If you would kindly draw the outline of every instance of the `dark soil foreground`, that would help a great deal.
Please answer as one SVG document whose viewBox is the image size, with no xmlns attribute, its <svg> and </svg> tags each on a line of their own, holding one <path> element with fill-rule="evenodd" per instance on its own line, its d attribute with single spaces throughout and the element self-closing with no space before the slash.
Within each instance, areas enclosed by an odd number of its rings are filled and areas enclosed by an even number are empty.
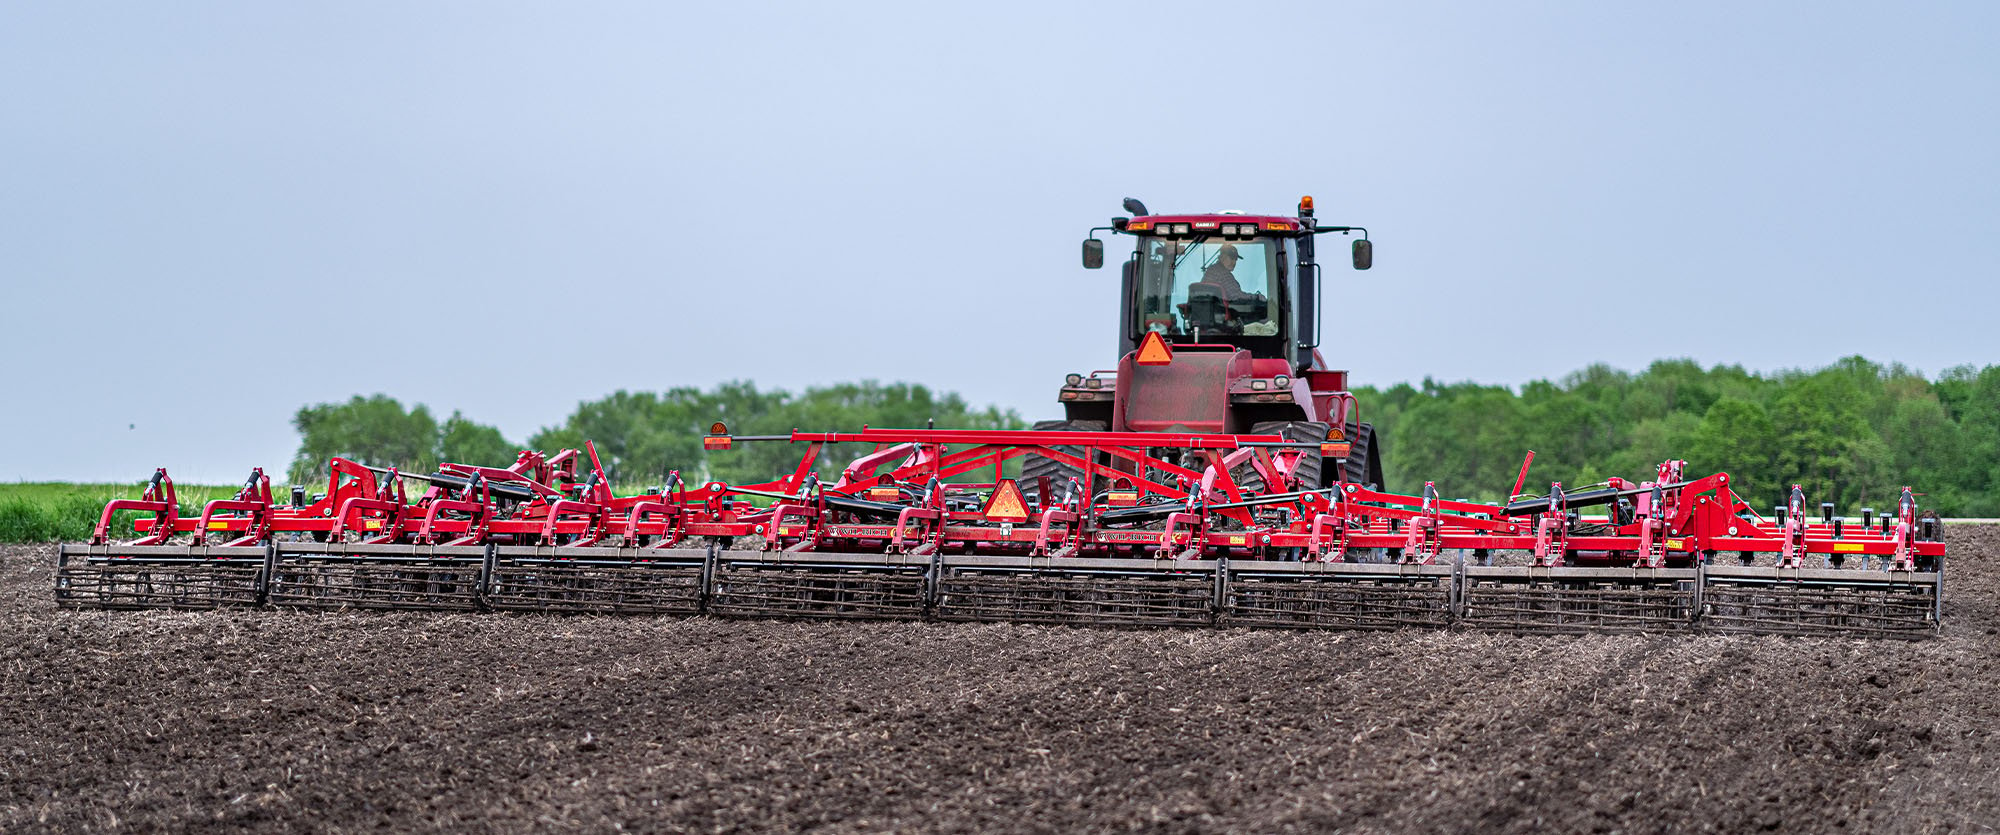
<svg viewBox="0 0 2000 835">
<path fill-rule="evenodd" d="M 0 831 L 147 830 L 1028 831 L 1902 831 L 1985 830 L 2000 822 L 2000 664 L 2000 528 L 1955 528 L 1945 637 L 1918 643 L 1752 637 L 1525 637 L 1445 632 L 1362 634 L 1219 631 L 1100 631 L 997 625 L 867 624 L 254 611 L 191 613 L 60 613 L 51 604 L 48 548 L 0 551 Z"/>
</svg>

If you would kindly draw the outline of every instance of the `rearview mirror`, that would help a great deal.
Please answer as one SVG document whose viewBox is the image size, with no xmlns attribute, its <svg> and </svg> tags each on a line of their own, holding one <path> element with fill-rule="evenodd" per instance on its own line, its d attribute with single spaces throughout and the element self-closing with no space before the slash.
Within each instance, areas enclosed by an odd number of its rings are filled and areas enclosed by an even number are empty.
<svg viewBox="0 0 2000 835">
<path fill-rule="evenodd" d="M 1372 242 L 1366 239 L 1354 240 L 1352 247 L 1352 255 L 1353 267 L 1358 270 L 1368 270 L 1372 265 Z"/>
<path fill-rule="evenodd" d="M 1097 269 L 1102 267 L 1104 262 L 1104 242 L 1099 239 L 1091 238 L 1083 242 L 1082 258 L 1083 266 L 1088 269 Z"/>
</svg>

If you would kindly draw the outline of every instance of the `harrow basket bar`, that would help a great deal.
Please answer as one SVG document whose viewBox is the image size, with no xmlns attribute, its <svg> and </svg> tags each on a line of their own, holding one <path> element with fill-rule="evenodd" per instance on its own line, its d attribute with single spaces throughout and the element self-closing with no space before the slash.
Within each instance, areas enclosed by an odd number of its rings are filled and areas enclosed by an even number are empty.
<svg viewBox="0 0 2000 835">
<path fill-rule="evenodd" d="M 480 588 L 486 569 L 487 548 L 472 546 L 411 546 L 350 544 L 280 543 L 268 585 L 267 602 L 280 607 L 445 610 L 471 611 L 481 609 Z"/>
<path fill-rule="evenodd" d="M 1702 574 L 1696 569 L 1484 567 L 1465 567 L 1458 621 L 1472 627 L 1503 631 L 1564 633 L 1685 631 L 1694 628 Z"/>
<path fill-rule="evenodd" d="M 86 608 L 205 608 L 265 605 L 312 608 L 488 610 L 594 614 L 714 615 L 727 617 L 995 621 L 1104 626 L 1205 626 L 1319 629 L 1459 628 L 1544 633 L 1671 631 L 1918 638 L 1935 634 L 1941 621 L 1941 573 L 1716 566 L 1677 569 L 1492 567 L 1451 564 L 1345 563 L 726 551 L 719 549 L 556 548 L 527 546 L 419 546 L 277 543 L 262 549 L 230 549 L 229 558 L 186 558 L 187 549 L 167 546 L 61 546 L 57 576 L 58 599 L 63 606 Z"/>
<path fill-rule="evenodd" d="M 1222 580 L 1218 561 L 1160 561 L 1121 559 L 1068 559 L 967 556 L 939 558 L 933 608 L 937 618 L 954 621 L 982 621 L 1104 626 L 1197 626 L 1215 623 L 1217 591 Z"/>
<path fill-rule="evenodd" d="M 1872 572 L 1887 577 L 1886 581 L 1858 582 L 1854 572 L 1835 569 L 1790 569 L 1710 565 L 1704 572 L 1701 619 L 1710 629 L 1717 632 L 1791 635 L 1843 635 L 1884 638 L 1921 638 L 1934 634 L 1942 620 L 1942 572 Z"/>
<path fill-rule="evenodd" d="M 755 552 L 717 552 L 715 569 L 711 571 L 707 613 L 725 616 L 754 617 L 874 619 L 919 619 L 926 615 L 930 598 L 929 558 L 874 554 L 762 554 Z"/>
<path fill-rule="evenodd" d="M 1458 609 L 1461 580 L 1459 565 L 1375 563 L 1237 563 L 1232 563 L 1222 620 L 1225 625 L 1273 628 L 1331 628 L 1379 630 L 1411 627 L 1438 628 L 1448 626 Z"/>
<path fill-rule="evenodd" d="M 707 549 L 669 549 L 565 548 L 498 546 L 489 564 L 484 601 L 492 609 L 559 613 L 695 615 L 703 611 L 709 556 Z"/>
<path fill-rule="evenodd" d="M 59 550 L 55 582 L 57 605 L 67 608 L 123 609 L 207 609 L 263 603 L 275 547 L 258 548 L 194 546 L 61 546 Z"/>
</svg>

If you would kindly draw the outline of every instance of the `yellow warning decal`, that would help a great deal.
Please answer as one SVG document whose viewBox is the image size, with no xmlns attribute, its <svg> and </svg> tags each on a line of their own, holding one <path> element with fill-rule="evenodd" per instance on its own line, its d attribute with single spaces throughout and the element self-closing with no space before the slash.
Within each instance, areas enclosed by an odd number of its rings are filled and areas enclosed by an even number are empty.
<svg viewBox="0 0 2000 835">
<path fill-rule="evenodd" d="M 227 530 L 229 526 L 228 522 L 222 521 L 211 520 L 206 527 L 210 530 Z"/>
<path fill-rule="evenodd" d="M 1247 537 L 1243 536 L 1231 536 L 1229 539 L 1229 544 L 1234 545 L 1243 545 L 1247 544 Z"/>
<path fill-rule="evenodd" d="M 1158 331 L 1149 331 L 1144 338 L 1137 352 L 1136 363 L 1142 366 L 1166 365 L 1171 363 L 1173 354 L 1163 337 Z"/>
<path fill-rule="evenodd" d="M 1670 550 L 1682 550 L 1684 547 L 1684 539 L 1670 539 L 1665 540 L 1665 547 Z"/>
<path fill-rule="evenodd" d="M 378 530 L 383 526 L 383 522 L 381 520 L 369 519 L 363 521 L 363 528 L 367 530 Z"/>
<path fill-rule="evenodd" d="M 1864 550 L 1863 543 L 1834 543 L 1832 547 L 1834 552 L 1859 552 Z"/>
<path fill-rule="evenodd" d="M 1011 479 L 1005 479 L 999 483 L 982 511 L 982 515 L 989 521 L 1002 522 L 1024 522 L 1028 520 L 1029 514 L 1025 500 L 1015 481 Z"/>
<path fill-rule="evenodd" d="M 1111 491 L 1106 494 L 1107 503 L 1112 506 L 1135 506 L 1139 497 L 1137 491 Z"/>
<path fill-rule="evenodd" d="M 871 500 L 893 502 L 901 498 L 900 488 L 891 486 L 885 487 L 871 487 L 868 491 L 868 496 Z"/>
</svg>

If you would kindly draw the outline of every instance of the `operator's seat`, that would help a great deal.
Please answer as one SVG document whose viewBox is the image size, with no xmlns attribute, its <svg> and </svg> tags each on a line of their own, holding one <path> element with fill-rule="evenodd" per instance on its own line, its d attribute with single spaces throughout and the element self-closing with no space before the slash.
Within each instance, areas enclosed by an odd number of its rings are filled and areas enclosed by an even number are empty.
<svg viewBox="0 0 2000 835">
<path fill-rule="evenodd" d="M 1230 327 L 1230 317 L 1226 298 L 1222 286 L 1207 282 L 1196 282 L 1189 285 L 1187 300 L 1179 306 L 1181 315 L 1186 328 L 1191 332 L 1196 329 L 1213 332 L 1224 332 Z"/>
</svg>

